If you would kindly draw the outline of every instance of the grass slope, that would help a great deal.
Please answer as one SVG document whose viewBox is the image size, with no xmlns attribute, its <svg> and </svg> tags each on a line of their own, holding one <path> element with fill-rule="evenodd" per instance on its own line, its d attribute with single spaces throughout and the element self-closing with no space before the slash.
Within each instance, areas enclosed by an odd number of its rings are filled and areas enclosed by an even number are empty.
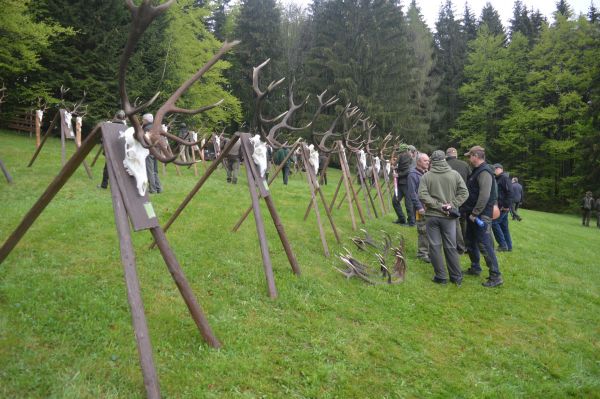
<svg viewBox="0 0 600 399">
<path fill-rule="evenodd" d="M 181 398 L 284 398 L 525 397 L 600 397 L 599 229 L 582 227 L 576 217 L 523 210 L 524 222 L 511 224 L 515 251 L 498 255 L 506 285 L 496 290 L 481 287 L 482 278 L 466 277 L 462 287 L 433 285 L 431 266 L 415 260 L 416 230 L 392 224 L 392 214 L 367 222 L 367 229 L 405 235 L 410 266 L 405 284 L 368 286 L 358 280 L 346 280 L 332 269 L 341 261 L 323 256 L 313 213 L 305 223 L 302 219 L 310 194 L 302 176 L 293 176 L 287 188 L 278 179 L 271 191 L 304 274 L 298 278 L 292 274 L 271 221 L 266 221 L 279 298 L 268 299 L 255 227 L 251 216 L 237 234 L 229 231 L 250 200 L 244 175 L 238 185 L 225 185 L 224 170 L 218 169 L 167 234 L 171 244 L 213 328 L 224 345 L 222 350 L 209 349 L 203 342 L 158 252 L 148 250 L 149 232 L 133 234 L 139 274 L 163 397 Z M 145 396 L 129 313 L 109 191 L 98 190 L 102 164 L 94 166 L 95 180 L 90 182 L 83 169 L 78 170 L 0 267 L 0 398 L 137 398 Z M 34 150 L 34 140 L 5 131 L 0 131 L 0 154 L 15 180 L 11 186 L 0 175 L 0 241 L 5 240 L 60 168 L 60 145 L 58 139 L 50 139 L 32 168 L 25 167 Z M 165 193 L 151 198 L 160 220 L 164 223 L 197 180 L 190 169 L 178 177 L 172 165 L 162 177 Z M 348 240 L 353 234 L 346 207 L 333 213 L 344 243 L 336 245 L 330 228 L 325 225 L 332 254 L 352 245 Z M 332 171 L 325 195 L 331 198 L 339 175 Z M 465 268 L 469 258 L 461 258 Z"/>
</svg>

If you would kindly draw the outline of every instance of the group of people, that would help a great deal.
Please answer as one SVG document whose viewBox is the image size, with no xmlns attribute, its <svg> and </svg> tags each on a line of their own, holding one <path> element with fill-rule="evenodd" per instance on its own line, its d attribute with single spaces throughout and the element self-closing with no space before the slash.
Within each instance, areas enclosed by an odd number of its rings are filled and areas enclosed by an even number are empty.
<svg viewBox="0 0 600 399">
<path fill-rule="evenodd" d="M 581 202 L 582 218 L 582 225 L 589 228 L 589 224 L 592 213 L 592 210 L 596 212 L 597 221 L 596 222 L 597 228 L 600 228 L 600 196 L 594 200 L 592 191 L 587 191 L 584 197 Z"/>
<path fill-rule="evenodd" d="M 456 148 L 448 148 L 446 152 L 437 149 L 430 155 L 418 152 L 414 146 L 403 146 L 395 160 L 395 189 L 393 202 L 398 218 L 394 223 L 418 227 L 417 257 L 433 266 L 435 275 L 432 281 L 439 284 L 454 283 L 460 287 L 464 274 L 478 276 L 482 273 L 481 260 L 482 254 L 489 271 L 489 276 L 482 286 L 495 287 L 504 284 L 495 251 L 512 251 L 512 241 L 508 225 L 509 215 L 515 220 L 522 221 L 517 211 L 523 199 L 523 189 L 516 178 L 511 179 L 501 164 L 490 165 L 486 161 L 485 148 L 475 145 L 465 155 L 470 163 L 459 159 Z M 467 270 L 461 271 L 459 255 L 468 253 L 471 264 Z M 405 197 L 406 217 L 402 210 L 401 201 Z M 498 245 L 496 250 L 492 234 Z"/>
</svg>

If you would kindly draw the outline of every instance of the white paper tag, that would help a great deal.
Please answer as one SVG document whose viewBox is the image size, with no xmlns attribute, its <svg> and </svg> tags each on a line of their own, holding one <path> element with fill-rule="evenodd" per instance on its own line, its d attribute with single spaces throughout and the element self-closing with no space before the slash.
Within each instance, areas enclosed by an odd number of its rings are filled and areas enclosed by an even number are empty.
<svg viewBox="0 0 600 399">
<path fill-rule="evenodd" d="M 144 208 L 147 214 L 148 218 L 155 218 L 156 216 L 155 212 L 151 203 L 150 202 L 146 202 L 145 204 L 144 202 Z"/>
</svg>

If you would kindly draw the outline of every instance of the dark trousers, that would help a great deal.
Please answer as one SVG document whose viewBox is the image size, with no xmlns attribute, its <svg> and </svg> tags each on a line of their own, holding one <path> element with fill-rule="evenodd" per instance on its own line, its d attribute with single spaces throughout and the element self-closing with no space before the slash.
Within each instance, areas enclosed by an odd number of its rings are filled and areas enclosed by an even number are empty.
<svg viewBox="0 0 600 399">
<path fill-rule="evenodd" d="M 480 227 L 474 222 L 468 219 L 467 222 L 466 247 L 467 245 L 472 270 L 481 272 L 480 259 L 480 253 L 483 255 L 491 278 L 499 277 L 501 274 L 499 268 L 497 259 L 495 254 L 493 241 L 491 235 L 491 218 L 484 216 L 479 216 L 485 223 L 485 227 Z"/>
<path fill-rule="evenodd" d="M 106 162 L 105 162 L 103 170 L 103 175 L 101 185 L 102 188 L 106 189 L 108 186 L 109 177 L 107 169 L 107 165 Z"/>
<path fill-rule="evenodd" d="M 287 164 L 282 168 L 283 178 L 283 184 L 286 185 L 288 184 L 288 180 L 290 173 L 290 169 L 289 164 Z"/>
<path fill-rule="evenodd" d="M 512 250 L 512 242 L 509 230 L 508 222 L 508 211 L 502 211 L 500 217 L 492 222 L 492 227 L 493 233 L 497 243 L 500 247 L 505 249 Z"/>
<path fill-rule="evenodd" d="M 436 280 L 446 280 L 449 273 L 451 282 L 461 283 L 462 279 L 462 275 L 459 257 L 456 246 L 456 220 L 447 218 L 431 216 L 427 216 L 426 221 L 426 230 L 429 243 L 429 257 L 434 269 Z M 444 258 L 442 258 L 442 247 L 443 251 Z M 444 265 L 444 259 L 445 257 L 446 265 Z M 448 269 L 448 274 L 446 272 L 446 266 Z"/>
<path fill-rule="evenodd" d="M 156 158 L 150 154 L 146 158 L 146 168 L 149 185 L 149 193 L 158 193 L 162 192 L 162 188 L 158 174 L 158 164 Z"/>
<path fill-rule="evenodd" d="M 589 223 L 591 216 L 591 210 L 587 210 L 585 209 L 583 210 L 582 211 L 582 225 L 587 226 L 589 227 Z"/>
<path fill-rule="evenodd" d="M 513 202 L 511 209 L 510 207 L 510 212 L 513 220 L 519 220 L 522 218 L 518 215 L 517 211 L 519 207 L 520 203 L 521 202 Z"/>
<path fill-rule="evenodd" d="M 398 196 L 394 195 L 392 200 L 392 204 L 397 215 L 398 221 L 402 223 L 406 223 L 408 218 L 408 222 L 411 226 L 415 224 L 415 216 L 413 206 L 408 196 L 408 185 L 398 185 Z M 401 202 L 404 197 L 405 202 L 405 206 L 407 214 L 407 217 L 405 217 L 402 209 Z"/>
</svg>

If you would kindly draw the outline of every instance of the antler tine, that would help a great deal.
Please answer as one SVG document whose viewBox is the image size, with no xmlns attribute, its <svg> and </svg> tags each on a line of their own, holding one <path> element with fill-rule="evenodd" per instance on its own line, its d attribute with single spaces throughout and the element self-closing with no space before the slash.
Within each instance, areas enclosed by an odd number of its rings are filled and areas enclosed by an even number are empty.
<svg viewBox="0 0 600 399">
<path fill-rule="evenodd" d="M 318 144 L 316 142 L 316 138 L 317 134 L 313 133 L 313 140 L 317 146 L 320 151 L 327 153 L 331 153 L 334 149 L 333 147 L 329 148 L 325 146 L 325 142 L 331 137 L 340 138 L 343 136 L 341 135 L 333 133 L 336 126 L 342 116 L 345 115 L 350 106 L 349 102 L 345 107 L 337 116 L 333 121 L 329 128 L 323 135 L 323 136 Z M 338 99 L 336 98 L 335 104 Z M 320 95 L 322 96 L 325 92 Z"/>
<path fill-rule="evenodd" d="M 173 108 L 172 112 L 176 113 L 180 113 L 184 114 L 193 115 L 209 110 L 216 107 L 220 105 L 224 102 L 224 98 L 215 103 L 195 109 L 196 110 L 185 109 L 177 107 Z"/>
<path fill-rule="evenodd" d="M 309 95 L 303 101 L 296 105 L 293 98 L 293 91 L 290 87 L 289 102 L 289 108 L 286 112 L 281 121 L 275 125 L 271 127 L 265 139 L 272 147 L 277 148 L 281 148 L 284 144 L 278 142 L 276 136 L 278 131 L 282 129 L 287 129 L 291 131 L 299 131 L 308 128 L 312 122 L 312 120 L 307 126 L 301 127 L 296 127 L 289 125 L 288 121 L 298 109 L 302 107 L 308 101 Z"/>
</svg>

